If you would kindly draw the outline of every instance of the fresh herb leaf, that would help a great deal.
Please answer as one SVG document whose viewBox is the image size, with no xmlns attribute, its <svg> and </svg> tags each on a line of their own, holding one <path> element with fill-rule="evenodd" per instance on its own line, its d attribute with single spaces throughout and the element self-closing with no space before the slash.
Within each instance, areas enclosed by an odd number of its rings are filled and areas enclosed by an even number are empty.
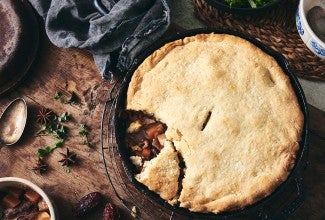
<svg viewBox="0 0 325 220">
<path fill-rule="evenodd" d="M 88 136 L 90 129 L 86 124 L 80 124 L 79 131 L 79 135 L 84 138 L 83 145 L 85 145 L 90 148 L 91 148 L 95 147 L 89 142 L 88 137 Z"/>
<path fill-rule="evenodd" d="M 43 157 L 50 153 L 51 151 L 52 153 L 53 148 L 49 146 L 46 147 L 42 149 L 43 148 L 38 149 L 37 154 L 38 157 Z"/>
<path fill-rule="evenodd" d="M 53 97 L 54 99 L 59 100 L 61 97 L 61 93 L 60 92 L 56 92 Z"/>
<path fill-rule="evenodd" d="M 57 138 L 60 139 L 65 139 L 67 135 L 68 131 L 68 128 L 65 126 L 58 123 L 59 119 L 55 119 L 45 124 L 35 135 L 35 136 L 52 135 Z M 58 118 L 62 118 L 59 120 L 67 120 L 68 114 L 64 114 L 64 113 Z"/>
<path fill-rule="evenodd" d="M 38 149 L 37 154 L 38 157 L 44 157 L 50 153 L 55 149 L 62 146 L 64 141 L 65 140 L 61 139 L 57 141 L 56 141 L 53 146 L 47 146 L 44 148 L 42 148 Z"/>
<path fill-rule="evenodd" d="M 55 148 L 60 147 L 63 145 L 64 139 L 60 139 L 54 143 Z"/>
<path fill-rule="evenodd" d="M 46 123 L 45 126 L 44 124 L 40 130 L 36 132 L 35 136 L 41 136 L 46 135 L 47 130 L 46 127 Z"/>
<path fill-rule="evenodd" d="M 56 100 L 60 101 L 61 103 L 65 103 L 64 99 L 63 98 L 61 93 L 57 91 L 54 95 L 53 98 Z"/>
<path fill-rule="evenodd" d="M 275 1 L 276 0 L 225 0 L 226 3 L 231 7 L 249 7 L 253 8 L 262 7 Z"/>
<path fill-rule="evenodd" d="M 64 112 L 60 115 L 62 116 L 60 116 L 56 119 L 60 122 L 66 122 L 70 120 L 70 119 L 67 112 Z"/>
<path fill-rule="evenodd" d="M 225 0 L 226 3 L 231 7 L 243 7 L 247 6 L 247 1 L 245 0 Z"/>
<path fill-rule="evenodd" d="M 43 157 L 50 153 L 55 149 L 62 146 L 67 136 L 68 132 L 68 128 L 60 123 L 60 122 L 67 121 L 69 120 L 67 112 L 63 112 L 60 117 L 55 117 L 48 122 L 44 125 L 42 127 L 34 136 L 51 135 L 58 139 L 53 145 L 38 149 L 37 154 L 38 157 Z"/>
<path fill-rule="evenodd" d="M 80 124 L 79 131 L 79 135 L 83 137 L 87 136 L 89 132 L 89 127 L 85 124 Z"/>
<path fill-rule="evenodd" d="M 53 135 L 58 138 L 61 139 L 65 140 L 63 139 L 65 139 L 67 135 L 68 129 L 67 127 L 62 125 L 58 125 L 56 129 L 52 131 Z"/>
</svg>

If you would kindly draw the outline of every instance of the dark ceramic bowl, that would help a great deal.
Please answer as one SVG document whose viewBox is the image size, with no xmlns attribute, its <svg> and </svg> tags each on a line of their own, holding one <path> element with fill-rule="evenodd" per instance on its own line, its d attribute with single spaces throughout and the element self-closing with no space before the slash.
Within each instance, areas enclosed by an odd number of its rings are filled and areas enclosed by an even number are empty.
<svg viewBox="0 0 325 220">
<path fill-rule="evenodd" d="M 283 0 L 275 0 L 275 1 L 264 6 L 255 8 L 251 8 L 249 5 L 246 7 L 231 7 L 223 0 L 207 0 L 207 3 L 212 6 L 223 11 L 225 11 L 229 13 L 246 15 L 250 15 L 259 14 L 265 12 L 266 12 L 272 9 L 282 1 L 285 1 Z"/>
<path fill-rule="evenodd" d="M 13 89 L 19 83 L 23 81 L 24 77 L 30 73 L 28 70 L 30 69 L 37 55 L 39 44 L 39 30 L 37 18 L 31 6 L 27 0 L 14 1 L 10 0 L 0 0 L 0 28 L 1 26 L 0 35 L 0 95 L 4 96 L 6 92 Z"/>
<path fill-rule="evenodd" d="M 307 162 L 308 144 L 308 114 L 307 105 L 303 91 L 294 73 L 289 69 L 288 64 L 284 57 L 255 39 L 237 32 L 226 30 L 197 29 L 185 32 L 157 42 L 150 48 L 144 51 L 141 56 L 136 59 L 133 66 L 128 72 L 122 83 L 117 99 L 114 120 L 115 135 L 119 153 L 123 163 L 126 175 L 138 190 L 161 205 L 181 215 L 197 219 L 231 219 L 237 217 L 241 218 L 260 219 L 285 219 L 295 210 L 301 205 L 304 198 L 304 188 L 302 180 L 302 172 L 305 168 Z M 156 194 L 137 181 L 134 176 L 135 167 L 129 160 L 130 153 L 125 144 L 125 137 L 126 125 L 124 117 L 121 117 L 121 113 L 125 110 L 126 95 L 129 83 L 133 73 L 146 57 L 166 43 L 179 39 L 190 36 L 203 33 L 213 33 L 219 34 L 223 33 L 238 36 L 249 41 L 274 58 L 282 68 L 285 73 L 289 78 L 296 95 L 305 119 L 300 143 L 299 144 L 300 148 L 297 157 L 295 166 L 286 181 L 279 186 L 272 194 L 241 210 L 225 212 L 219 214 L 205 213 L 195 213 L 183 208 L 171 206 L 162 199 Z M 275 205 L 274 211 L 268 207 Z M 280 204 L 282 206 L 276 206 Z"/>
</svg>

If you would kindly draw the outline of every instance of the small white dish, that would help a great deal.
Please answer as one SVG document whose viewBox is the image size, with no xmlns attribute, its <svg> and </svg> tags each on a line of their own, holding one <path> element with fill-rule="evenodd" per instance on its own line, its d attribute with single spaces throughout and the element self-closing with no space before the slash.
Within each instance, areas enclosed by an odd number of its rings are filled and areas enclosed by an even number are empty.
<svg viewBox="0 0 325 220">
<path fill-rule="evenodd" d="M 0 178 L 0 190 L 7 187 L 17 187 L 19 188 L 26 187 L 31 189 L 38 193 L 44 200 L 48 206 L 49 210 L 49 213 L 51 217 L 51 220 L 55 220 L 57 219 L 56 217 L 55 210 L 53 204 L 45 192 L 39 187 L 33 183 L 25 179 L 20 178 L 16 177 L 4 177 Z"/>
<path fill-rule="evenodd" d="M 325 59 L 325 42 L 321 41 L 321 39 L 314 33 L 309 24 L 307 18 L 307 14 L 309 10 L 316 6 L 321 6 L 324 10 L 325 6 L 325 0 L 300 0 L 297 12 L 296 13 L 296 24 L 299 35 L 306 45 L 314 54 L 323 59 Z"/>
</svg>

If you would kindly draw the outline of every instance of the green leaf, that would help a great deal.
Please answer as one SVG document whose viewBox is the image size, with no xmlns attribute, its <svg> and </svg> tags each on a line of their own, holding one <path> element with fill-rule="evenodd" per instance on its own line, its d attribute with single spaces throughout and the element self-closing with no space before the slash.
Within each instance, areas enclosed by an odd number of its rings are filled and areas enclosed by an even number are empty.
<svg viewBox="0 0 325 220">
<path fill-rule="evenodd" d="M 255 2 L 253 1 L 255 0 L 248 0 L 249 4 L 250 4 L 251 8 L 256 8 L 257 6 Z"/>
<path fill-rule="evenodd" d="M 62 125 L 58 125 L 56 129 L 53 131 L 53 135 L 58 138 L 61 139 L 65 139 L 67 135 L 68 129 L 67 127 Z"/>
<path fill-rule="evenodd" d="M 275 1 L 276 0 L 225 0 L 226 3 L 231 7 L 248 7 L 255 8 L 264 6 L 271 3 Z"/>
<path fill-rule="evenodd" d="M 65 126 L 59 123 L 60 122 L 64 122 L 69 120 L 69 117 L 67 112 L 63 112 L 60 117 L 56 117 L 50 121 L 45 124 L 35 135 L 35 136 L 46 135 L 51 135 L 59 139 L 53 144 L 53 145 L 38 149 L 37 154 L 38 157 L 43 157 L 50 153 L 55 149 L 62 146 L 68 134 L 68 128 Z M 56 94 L 56 98 L 60 95 Z"/>
<path fill-rule="evenodd" d="M 50 153 L 53 149 L 52 147 L 48 146 L 46 147 L 42 149 L 43 148 L 38 149 L 37 154 L 38 157 L 43 157 Z"/>
<path fill-rule="evenodd" d="M 89 127 L 85 124 L 80 124 L 79 131 L 79 135 L 82 136 L 87 136 L 89 132 Z"/>
<path fill-rule="evenodd" d="M 50 153 L 55 149 L 62 146 L 64 141 L 65 140 L 61 139 L 57 141 L 56 141 L 53 146 L 47 146 L 44 148 L 42 148 L 38 149 L 37 154 L 38 157 L 44 157 Z"/>
<path fill-rule="evenodd" d="M 35 136 L 41 136 L 46 134 L 47 132 L 46 126 L 44 124 L 40 130 L 36 132 Z"/>
<path fill-rule="evenodd" d="M 47 154 L 45 150 L 40 148 L 39 150 L 38 148 L 37 155 L 39 157 L 43 157 Z"/>
<path fill-rule="evenodd" d="M 55 148 L 60 147 L 63 145 L 64 140 L 62 139 L 60 139 L 54 143 Z"/>
<path fill-rule="evenodd" d="M 61 98 L 61 93 L 60 92 L 56 92 L 53 97 L 53 98 L 57 100 Z"/>
<path fill-rule="evenodd" d="M 64 112 L 60 115 L 62 116 L 60 116 L 56 119 L 60 122 L 66 122 L 70 120 L 70 119 L 67 112 Z"/>
</svg>

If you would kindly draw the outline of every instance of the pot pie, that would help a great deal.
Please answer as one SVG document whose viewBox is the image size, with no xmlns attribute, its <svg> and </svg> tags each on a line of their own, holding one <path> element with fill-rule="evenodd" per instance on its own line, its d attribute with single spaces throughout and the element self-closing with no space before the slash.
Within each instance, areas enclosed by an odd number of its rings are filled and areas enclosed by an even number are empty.
<svg viewBox="0 0 325 220">
<path fill-rule="evenodd" d="M 243 208 L 272 193 L 281 183 L 285 181 L 294 165 L 299 146 L 299 141 L 303 126 L 303 116 L 294 91 L 289 80 L 275 59 L 248 41 L 234 35 L 212 34 L 200 34 L 168 43 L 152 53 L 135 71 L 128 87 L 126 107 L 127 118 L 126 144 L 131 153 L 130 159 L 136 167 L 135 178 L 170 204 L 186 208 L 194 212 L 208 212 L 217 213 Z"/>
</svg>

